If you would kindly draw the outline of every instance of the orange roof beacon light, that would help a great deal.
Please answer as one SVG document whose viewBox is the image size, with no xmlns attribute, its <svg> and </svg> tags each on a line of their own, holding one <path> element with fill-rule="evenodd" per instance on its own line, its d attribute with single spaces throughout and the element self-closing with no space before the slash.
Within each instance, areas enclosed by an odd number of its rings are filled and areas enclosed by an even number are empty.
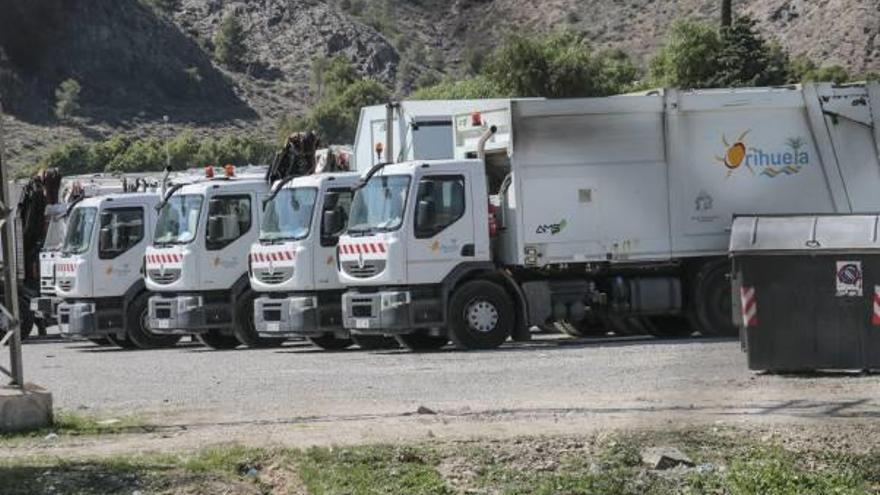
<svg viewBox="0 0 880 495">
<path fill-rule="evenodd" d="M 209 164 L 205 166 L 205 177 L 209 179 L 210 179 L 214 178 L 214 174 L 215 174 L 213 165 Z"/>
<path fill-rule="evenodd" d="M 483 125 L 481 113 L 479 112 L 473 112 L 471 115 L 471 122 L 473 127 L 480 127 Z"/>
<path fill-rule="evenodd" d="M 224 167 L 224 172 L 226 177 L 229 178 L 233 177 L 235 174 L 235 166 L 232 164 L 226 164 Z"/>
<path fill-rule="evenodd" d="M 377 142 L 375 145 L 375 151 L 378 159 L 381 161 L 382 155 L 384 150 L 384 146 L 382 142 Z"/>
</svg>

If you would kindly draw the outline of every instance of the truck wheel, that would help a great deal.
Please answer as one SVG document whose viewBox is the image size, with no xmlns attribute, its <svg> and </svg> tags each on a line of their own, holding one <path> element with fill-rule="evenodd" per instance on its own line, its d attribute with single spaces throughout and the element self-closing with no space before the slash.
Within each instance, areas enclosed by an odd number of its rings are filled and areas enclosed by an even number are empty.
<svg viewBox="0 0 880 495">
<path fill-rule="evenodd" d="M 268 338 L 260 337 L 256 330 L 254 322 L 254 301 L 256 297 L 253 292 L 249 291 L 238 300 L 235 310 L 235 323 L 233 331 L 234 336 L 243 344 L 252 348 L 260 348 L 279 347 L 287 340 L 283 338 Z"/>
<path fill-rule="evenodd" d="M 355 343 L 350 339 L 342 339 L 335 337 L 335 335 L 330 332 L 319 337 L 308 337 L 308 340 L 314 345 L 322 349 L 332 351 L 336 351 L 346 349 Z"/>
<path fill-rule="evenodd" d="M 196 339 L 204 345 L 215 350 L 231 350 L 236 348 L 241 344 L 237 338 L 233 335 L 223 335 L 219 329 L 213 329 L 206 332 L 202 333 L 196 335 Z"/>
<path fill-rule="evenodd" d="M 115 335 L 108 335 L 106 338 L 110 344 L 126 350 L 134 350 L 138 348 L 132 341 L 126 338 L 120 338 Z"/>
<path fill-rule="evenodd" d="M 444 347 L 450 340 L 444 336 L 431 336 L 425 331 L 420 330 L 407 334 L 395 335 L 395 340 L 403 347 L 412 351 L 418 352 L 435 351 Z"/>
<path fill-rule="evenodd" d="M 704 264 L 697 273 L 694 286 L 694 319 L 698 329 L 704 336 L 735 336 L 739 333 L 732 320 L 732 303 L 731 284 L 729 278 L 730 262 L 725 259 Z"/>
<path fill-rule="evenodd" d="M 376 350 L 395 349 L 399 347 L 398 342 L 392 337 L 381 335 L 352 335 L 353 342 L 359 346 L 363 350 Z"/>
<path fill-rule="evenodd" d="M 20 295 L 19 298 L 20 331 L 21 339 L 23 340 L 27 338 L 31 335 L 34 325 L 34 315 L 30 309 L 30 300 L 25 296 Z"/>
<path fill-rule="evenodd" d="M 514 325 L 514 308 L 509 296 L 503 288 L 492 282 L 477 280 L 466 283 L 454 292 L 450 301 L 448 318 L 451 338 L 457 347 L 467 349 L 489 349 L 498 347 L 507 340 Z"/>
<path fill-rule="evenodd" d="M 182 336 L 177 335 L 158 335 L 151 332 L 148 323 L 149 314 L 148 305 L 148 294 L 142 294 L 134 299 L 126 310 L 126 336 L 138 349 L 147 349 L 166 348 L 175 346 Z"/>
</svg>

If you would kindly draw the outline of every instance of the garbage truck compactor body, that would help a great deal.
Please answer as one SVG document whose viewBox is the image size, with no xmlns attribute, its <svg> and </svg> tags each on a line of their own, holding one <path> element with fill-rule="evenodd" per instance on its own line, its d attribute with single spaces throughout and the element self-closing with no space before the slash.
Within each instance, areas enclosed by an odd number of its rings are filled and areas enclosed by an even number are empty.
<svg viewBox="0 0 880 495">
<path fill-rule="evenodd" d="M 783 88 L 683 91 L 671 90 L 603 98 L 559 100 L 511 100 L 507 111 L 458 116 L 455 123 L 456 160 L 418 161 L 374 166 L 363 178 L 353 200 L 347 233 L 339 241 L 339 278 L 349 289 L 342 298 L 344 325 L 356 333 L 394 334 L 408 347 L 420 349 L 442 346 L 450 339 L 465 349 L 495 347 L 510 337 L 526 339 L 532 326 L 561 325 L 571 333 L 618 332 L 733 334 L 727 247 L 733 214 L 853 212 L 876 212 L 880 207 L 880 84 L 860 85 L 813 84 Z"/>
<path fill-rule="evenodd" d="M 353 340 L 349 332 L 343 327 L 340 301 L 344 288 L 338 280 L 336 247 L 340 233 L 344 230 L 353 194 L 352 189 L 358 178 L 358 173 L 326 173 L 298 177 L 276 183 L 270 198 L 265 204 L 259 241 L 252 245 L 249 259 L 251 287 L 258 295 L 254 305 L 254 322 L 259 335 L 266 337 L 306 338 L 319 347 L 326 349 L 343 349 L 357 342 L 362 348 L 375 348 L 387 345 L 387 339 L 374 336 L 361 336 Z"/>
<path fill-rule="evenodd" d="M 54 264 L 56 276 L 56 294 L 61 300 L 57 309 L 57 319 L 62 336 L 95 339 L 106 338 L 120 346 L 128 348 L 151 348 L 172 346 L 179 340 L 178 336 L 158 336 L 151 333 L 146 324 L 148 293 L 143 280 L 143 261 L 144 253 L 152 237 L 152 227 L 156 218 L 155 208 L 160 198 L 157 193 L 125 193 L 83 199 L 71 210 L 61 251 Z"/>
<path fill-rule="evenodd" d="M 252 346 L 278 345 L 284 340 L 260 338 L 254 327 L 253 314 L 254 294 L 250 287 L 247 262 L 250 246 L 258 239 L 261 214 L 261 203 L 269 191 L 263 173 L 218 177 L 169 189 L 161 204 L 152 245 L 147 248 L 145 258 L 147 287 L 154 293 L 149 302 L 149 324 L 154 332 L 162 334 L 193 334 L 210 347 L 220 349 L 237 347 L 241 344 Z"/>
</svg>

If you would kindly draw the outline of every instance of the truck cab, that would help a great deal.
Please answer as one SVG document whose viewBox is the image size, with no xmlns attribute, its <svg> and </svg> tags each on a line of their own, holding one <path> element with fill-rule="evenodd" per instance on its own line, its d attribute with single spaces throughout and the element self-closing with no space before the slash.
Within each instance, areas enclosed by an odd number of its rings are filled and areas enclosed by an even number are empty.
<svg viewBox="0 0 880 495">
<path fill-rule="evenodd" d="M 57 309 L 57 317 L 61 334 L 67 337 L 98 339 L 106 338 L 117 345 L 127 348 L 154 348 L 174 345 L 180 338 L 152 335 L 146 323 L 148 293 L 142 277 L 143 255 L 152 238 L 150 226 L 156 221 L 155 207 L 160 199 L 156 193 L 126 193 L 87 198 L 76 204 L 70 212 L 63 244 L 54 266 L 56 278 L 55 291 L 61 300 Z"/>
<path fill-rule="evenodd" d="M 374 167 L 364 178 L 354 197 L 347 230 L 339 242 L 339 279 L 349 289 L 342 297 L 344 326 L 356 334 L 392 334 L 407 348 L 422 350 L 442 347 L 452 338 L 463 347 L 494 347 L 507 338 L 513 322 L 513 309 L 504 282 L 492 259 L 488 189 L 483 160 L 464 159 L 440 161 L 415 161 Z M 481 277 L 492 286 L 488 297 L 470 297 L 464 302 L 453 296 L 464 286 L 470 286 Z M 477 328 L 469 336 L 455 335 L 450 329 L 459 327 L 469 321 Z"/>
<path fill-rule="evenodd" d="M 228 168 L 224 176 L 215 178 L 211 172 L 205 180 L 190 184 L 175 186 L 167 191 L 161 203 L 152 244 L 145 250 L 146 286 L 154 293 L 149 302 L 149 324 L 155 332 L 171 335 L 193 334 L 207 346 L 217 349 L 232 349 L 242 345 L 257 347 L 279 345 L 284 340 L 261 338 L 254 327 L 253 314 L 254 293 L 250 288 L 247 261 L 251 245 L 258 240 L 262 201 L 270 191 L 263 175 L 258 173 L 237 175 Z"/>
<path fill-rule="evenodd" d="M 46 207 L 47 226 L 45 238 L 39 254 L 40 285 L 39 290 L 39 296 L 31 299 L 30 308 L 38 325 L 44 327 L 54 325 L 56 321 L 57 308 L 60 301 L 55 289 L 56 281 L 55 261 L 60 255 L 65 236 L 67 221 L 67 211 L 69 204 L 53 204 Z"/>
<path fill-rule="evenodd" d="M 294 178 L 277 184 L 265 205 L 259 240 L 252 245 L 249 258 L 251 287 L 258 295 L 254 305 L 254 318 L 256 329 L 261 336 L 272 337 L 306 338 L 320 348 L 331 350 L 347 348 L 356 342 L 363 348 L 387 347 L 389 339 L 373 336 L 364 336 L 353 340 L 348 330 L 343 327 L 340 299 L 344 289 L 337 276 L 337 244 L 348 218 L 353 194 L 352 189 L 359 177 L 357 173 L 327 173 Z"/>
</svg>

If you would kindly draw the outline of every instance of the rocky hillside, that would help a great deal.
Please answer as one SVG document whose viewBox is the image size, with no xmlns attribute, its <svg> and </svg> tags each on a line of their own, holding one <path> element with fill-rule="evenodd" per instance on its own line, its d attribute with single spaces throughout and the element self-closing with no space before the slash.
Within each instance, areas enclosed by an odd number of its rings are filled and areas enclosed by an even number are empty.
<svg viewBox="0 0 880 495">
<path fill-rule="evenodd" d="M 96 139 L 116 133 L 167 135 L 185 128 L 204 133 L 259 133 L 273 137 L 279 116 L 305 111 L 315 98 L 310 88 L 310 66 L 314 57 L 345 54 L 361 71 L 404 93 L 402 74 L 434 70 L 457 75 L 472 54 L 491 50 L 509 32 L 541 32 L 564 27 L 586 33 L 598 47 L 621 48 L 644 62 L 662 41 L 667 26 L 678 16 L 716 20 L 720 0 L 472 0 L 184 0 L 160 2 L 156 0 L 78 0 L 70 3 L 53 0 L 6 0 L 0 22 L 0 96 L 11 117 L 6 120 L 10 156 L 15 166 L 30 164 L 48 148 L 71 138 Z M 734 0 L 735 10 L 757 18 L 765 34 L 796 54 L 803 54 L 823 64 L 840 64 L 855 72 L 880 69 L 880 0 Z M 232 9 L 245 27 L 247 49 L 246 64 L 233 72 L 212 61 L 214 35 L 224 14 Z M 78 80 L 82 87 L 80 116 L 72 123 L 60 123 L 52 114 L 55 87 L 68 77 Z M 170 13 L 154 7 L 162 3 L 176 6 Z M 170 125 L 163 124 L 162 115 L 169 115 Z"/>
</svg>

